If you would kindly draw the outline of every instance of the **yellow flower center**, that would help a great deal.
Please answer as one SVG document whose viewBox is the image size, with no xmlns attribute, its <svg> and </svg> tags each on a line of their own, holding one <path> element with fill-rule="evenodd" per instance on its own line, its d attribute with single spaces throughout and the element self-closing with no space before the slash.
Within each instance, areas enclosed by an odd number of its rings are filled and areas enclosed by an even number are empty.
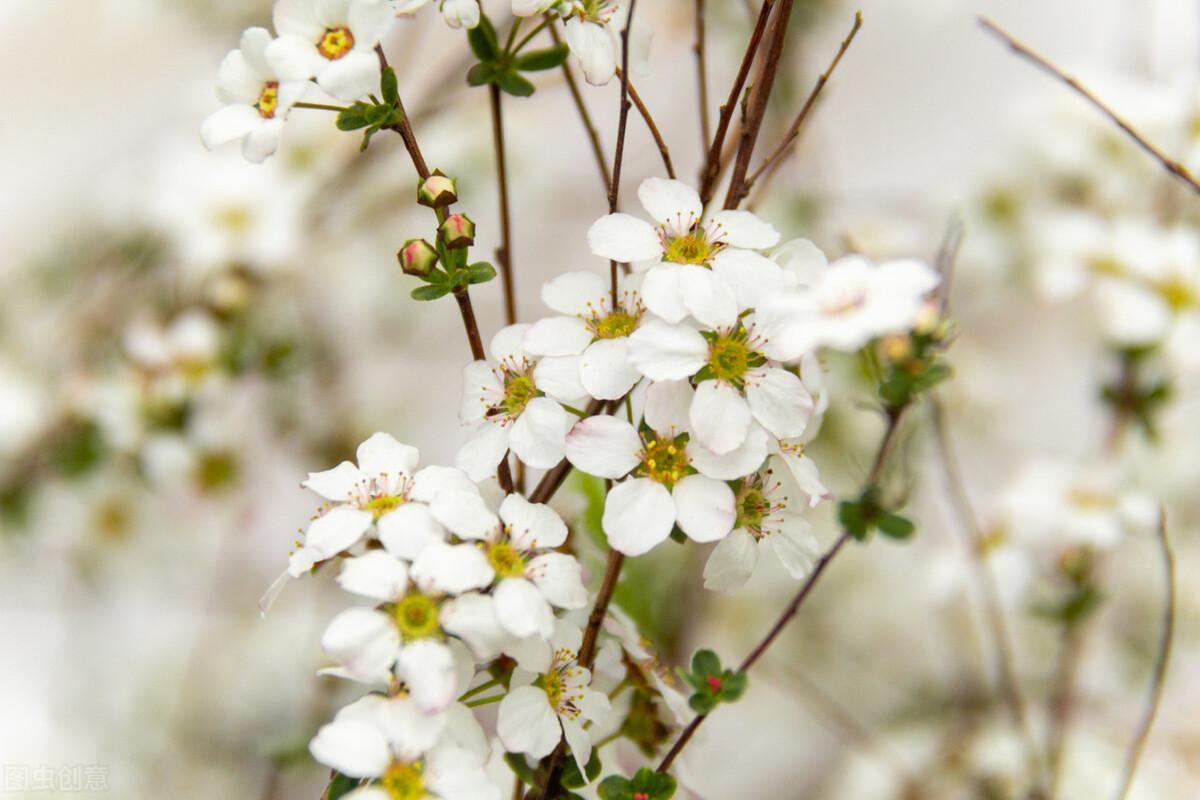
<svg viewBox="0 0 1200 800">
<path fill-rule="evenodd" d="M 395 762 L 390 766 L 380 781 L 382 787 L 393 800 L 423 800 L 426 796 L 426 791 L 423 779 L 423 764 L 418 761 L 406 764 Z"/>
<path fill-rule="evenodd" d="M 519 551 L 509 543 L 498 543 L 490 546 L 487 551 L 487 558 L 499 578 L 519 577 L 524 575 L 525 569 L 524 561 Z"/>
<path fill-rule="evenodd" d="M 256 104 L 256 107 L 261 117 L 265 119 L 274 119 L 278 105 L 278 82 L 272 80 L 265 85 Z"/>
<path fill-rule="evenodd" d="M 637 328 L 643 313 L 639 310 L 634 315 L 623 311 L 617 311 L 602 317 L 594 317 L 587 321 L 588 329 L 599 339 L 612 339 L 626 337 L 633 333 Z"/>
<path fill-rule="evenodd" d="M 735 528 L 743 528 L 756 534 L 761 532 L 764 519 L 771 510 L 771 506 L 759 487 L 752 485 L 748 485 L 743 487 L 737 498 L 737 516 Z"/>
<path fill-rule="evenodd" d="M 1199 299 L 1193 286 L 1177 276 L 1157 283 L 1156 288 L 1165 303 L 1174 311 L 1178 312 L 1197 305 Z"/>
<path fill-rule="evenodd" d="M 537 396 L 537 390 L 531 377 L 524 374 L 506 374 L 506 381 L 504 391 L 503 410 L 508 416 L 515 417 L 520 415 L 531 400 Z"/>
<path fill-rule="evenodd" d="M 552 708 L 557 710 L 562 699 L 563 693 L 563 678 L 561 672 L 553 670 L 544 676 L 543 681 L 543 687 Z"/>
<path fill-rule="evenodd" d="M 394 606 L 393 615 L 397 626 L 405 640 L 427 638 L 437 635 L 440 631 L 440 626 L 437 602 L 426 596 L 415 592 L 407 595 Z"/>
<path fill-rule="evenodd" d="M 405 498 L 394 495 L 382 495 L 369 499 L 362 509 L 372 512 L 376 519 L 377 519 L 394 510 L 405 503 Z"/>
<path fill-rule="evenodd" d="M 706 264 L 715 252 L 716 248 L 706 240 L 702 231 L 695 231 L 682 236 L 671 239 L 668 243 L 663 257 L 664 261 L 681 264 Z"/>
<path fill-rule="evenodd" d="M 645 441 L 642 456 L 642 463 L 637 472 L 669 488 L 688 473 L 690 461 L 686 450 L 688 438 L 687 434 L 682 434 L 674 438 L 652 439 Z"/>
<path fill-rule="evenodd" d="M 766 358 L 751 346 L 749 333 L 744 326 L 739 325 L 735 330 L 727 333 L 709 334 L 709 357 L 704 377 L 711 377 L 728 383 L 740 389 L 744 387 L 747 374 L 753 368 L 761 366 L 766 363 Z"/>
<path fill-rule="evenodd" d="M 355 41 L 354 36 L 348 28 L 342 27 L 327 29 L 318 42 L 317 49 L 322 56 L 329 60 L 337 60 L 342 58 L 354 47 Z"/>
<path fill-rule="evenodd" d="M 1116 500 L 1111 496 L 1102 492 L 1081 487 L 1077 487 L 1070 490 L 1068 494 L 1069 502 L 1077 509 L 1084 511 L 1103 511 L 1112 509 L 1116 507 Z"/>
</svg>

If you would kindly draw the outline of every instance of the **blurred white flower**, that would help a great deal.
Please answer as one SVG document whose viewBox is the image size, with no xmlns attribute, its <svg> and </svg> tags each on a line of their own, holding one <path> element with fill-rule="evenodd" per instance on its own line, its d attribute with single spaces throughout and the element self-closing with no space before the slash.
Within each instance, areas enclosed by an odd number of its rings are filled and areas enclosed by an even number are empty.
<svg viewBox="0 0 1200 800">
<path fill-rule="evenodd" d="M 481 11 L 478 0 L 438 0 L 441 12 L 447 24 L 456 29 L 461 28 L 472 29 L 479 25 L 481 18 Z M 405 16 L 414 14 L 430 2 L 430 0 L 392 0 L 396 14 Z"/>
<path fill-rule="evenodd" d="M 562 11 L 567 18 L 565 24 L 567 43 L 572 53 L 579 61 L 588 82 L 594 85 L 606 85 L 614 76 L 621 62 L 621 34 L 628 18 L 628 5 L 620 0 L 562 0 Z M 630 28 L 630 73 L 637 75 L 644 72 L 652 35 L 643 21 Z M 523 11 L 547 4 L 513 1 L 514 12 L 519 14 L 518 7 Z"/>
<path fill-rule="evenodd" d="M 279 37 L 269 45 L 266 52 L 267 58 L 278 74 L 290 80 L 314 79 L 323 90 L 344 101 L 353 101 L 379 89 L 381 72 L 380 60 L 374 50 L 394 21 L 395 12 L 388 0 L 277 0 L 274 11 L 275 27 Z"/>
</svg>

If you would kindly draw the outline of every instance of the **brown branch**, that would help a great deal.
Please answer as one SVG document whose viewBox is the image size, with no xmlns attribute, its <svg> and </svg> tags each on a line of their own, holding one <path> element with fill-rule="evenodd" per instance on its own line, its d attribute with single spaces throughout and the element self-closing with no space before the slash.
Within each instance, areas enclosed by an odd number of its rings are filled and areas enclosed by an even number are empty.
<svg viewBox="0 0 1200 800">
<path fill-rule="evenodd" d="M 863 18 L 861 11 L 855 13 L 854 23 L 849 33 L 843 41 L 833 59 L 824 72 L 820 74 L 813 88 L 797 116 L 788 130 L 782 141 L 771 155 L 766 158 L 745 181 L 745 192 L 749 193 L 759 178 L 763 176 L 769 177 L 793 150 L 793 146 L 799 136 L 800 131 L 823 89 L 862 26 Z"/>
<path fill-rule="evenodd" d="M 825 554 L 818 559 L 812 572 L 764 638 L 750 652 L 740 664 L 739 671 L 748 671 L 766 652 L 796 615 L 828 566 L 852 536 L 848 531 L 844 531 Z M 867 488 L 878 485 L 889 457 L 895 447 L 901 422 L 908 406 L 903 406 L 888 413 L 886 428 L 865 483 Z M 656 768 L 658 772 L 667 772 L 677 758 L 710 714 L 699 714 L 690 722 Z"/>
<path fill-rule="evenodd" d="M 761 9 L 726 101 L 721 107 L 716 132 L 709 148 L 701 175 L 700 198 L 706 207 L 713 195 L 722 166 L 722 158 L 725 139 L 736 107 L 765 31 L 767 22 L 776 0 L 764 0 Z"/>
<path fill-rule="evenodd" d="M 497 84 L 493 83 L 488 85 L 499 194 L 501 233 L 501 246 L 497 253 L 501 273 L 504 301 L 506 322 L 511 325 L 517 321 L 515 299 L 515 277 L 512 265 L 511 216 L 509 198 L 507 165 L 502 108 L 501 90 Z"/>
<path fill-rule="evenodd" d="M 474 360 L 486 360 L 487 356 L 483 346 L 474 310 L 467 288 L 465 287 L 456 290 L 452 293 L 458 304 Z M 512 494 L 514 486 L 512 477 L 506 454 L 498 466 L 497 477 L 502 489 L 507 494 Z"/>
<path fill-rule="evenodd" d="M 1165 509 L 1160 509 L 1160 518 L 1157 532 L 1164 573 L 1164 604 L 1162 626 L 1154 667 L 1143 711 L 1125 759 L 1118 788 L 1114 796 L 1118 800 L 1124 800 L 1133 782 L 1140 758 L 1160 707 L 1173 645 L 1176 613 L 1176 585 L 1174 556 L 1169 539 Z"/>
<path fill-rule="evenodd" d="M 609 213 L 615 213 L 618 207 L 621 175 L 630 102 L 629 97 L 630 89 L 628 69 L 629 53 L 629 37 L 636 0 L 631 0 L 625 25 L 621 33 L 622 53 L 622 62 L 620 72 L 620 99 L 618 131 L 608 198 L 609 202 Z M 610 288 L 612 308 L 617 309 L 619 296 L 618 283 L 618 265 L 616 261 L 610 261 Z"/>
<path fill-rule="evenodd" d="M 696 59 L 699 111 L 702 141 L 701 146 L 706 148 L 711 140 L 711 125 L 709 109 L 709 94 L 707 74 L 706 39 L 706 0 L 695 0 L 695 11 L 694 15 L 695 29 L 695 38 L 693 49 Z"/>
<path fill-rule="evenodd" d="M 1075 687 L 1084 641 L 1082 623 L 1067 623 L 1063 629 L 1061 646 L 1055 667 L 1050 699 L 1050 717 L 1049 721 L 1047 766 L 1050 797 L 1056 797 L 1058 784 L 1062 769 L 1062 758 L 1069 729 L 1074 716 L 1076 696 Z"/>
<path fill-rule="evenodd" d="M 584 633 L 578 657 L 579 664 L 585 668 L 590 669 L 594 662 L 596 641 L 616 587 L 624 561 L 624 555 L 616 550 L 610 550 L 602 584 L 591 612 Z"/>
<path fill-rule="evenodd" d="M 976 582 L 981 591 L 984 614 L 992 638 L 995 660 L 994 668 L 1014 722 L 1025 744 L 1027 758 L 1040 785 L 1044 779 L 1040 753 L 1029 722 L 1028 708 L 1017 676 L 1011 638 L 994 576 L 987 561 L 985 537 L 970 502 L 957 460 L 954 455 L 944 410 L 939 397 L 934 396 L 931 400 L 930 409 L 937 449 L 951 503 L 962 531 L 966 535 Z"/>
<path fill-rule="evenodd" d="M 984 28 L 1005 42 L 1010 49 L 1044 71 L 1060 80 L 1099 110 L 1121 129 L 1143 150 L 1160 163 L 1165 170 L 1190 187 L 1192 191 L 1200 194 L 1200 183 L 1185 166 L 1174 160 L 1153 144 L 1134 128 L 1132 124 L 1101 100 L 1090 90 L 1076 79 L 1051 63 L 1047 59 L 1016 39 L 987 17 L 979 16 L 979 22 Z"/>
<path fill-rule="evenodd" d="M 794 4 L 793 0 L 781 0 L 779 8 L 775 15 L 768 49 L 750 98 L 749 107 L 724 204 L 724 209 L 736 209 L 746 194 L 747 189 L 745 180 L 765 116 L 766 110 L 782 58 L 788 26 Z"/>
<path fill-rule="evenodd" d="M 668 177 L 675 179 L 676 175 L 670 155 L 669 149 L 661 133 L 650 112 L 631 81 L 628 85 L 629 96 L 646 123 L 647 127 L 659 150 Z M 617 71 L 618 76 L 623 76 L 623 71 L 619 67 Z"/>
<path fill-rule="evenodd" d="M 587 109 L 581 92 L 568 63 L 564 62 L 562 69 L 565 80 L 574 103 L 578 111 L 588 137 L 594 157 L 601 174 L 606 194 L 612 182 L 608 164 L 603 151 L 598 132 Z M 561 40 L 556 29 L 552 26 L 548 29 L 556 45 L 561 45 Z"/>
</svg>

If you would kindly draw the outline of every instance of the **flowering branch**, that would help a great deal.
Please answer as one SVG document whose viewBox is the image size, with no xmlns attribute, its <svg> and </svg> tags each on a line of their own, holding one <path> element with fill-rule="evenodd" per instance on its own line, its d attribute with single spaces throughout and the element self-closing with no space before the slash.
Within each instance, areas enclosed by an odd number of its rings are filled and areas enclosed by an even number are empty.
<svg viewBox="0 0 1200 800">
<path fill-rule="evenodd" d="M 1105 103 L 1074 77 L 1066 73 L 1026 45 L 1017 40 L 989 18 L 980 15 L 979 22 L 985 29 L 1005 42 L 1011 50 L 1060 80 L 1094 106 L 1120 128 L 1142 149 L 1161 164 L 1164 169 L 1190 187 L 1192 191 L 1200 194 L 1200 183 L 1185 166 L 1167 155 L 1134 128 L 1132 124 Z"/>
</svg>

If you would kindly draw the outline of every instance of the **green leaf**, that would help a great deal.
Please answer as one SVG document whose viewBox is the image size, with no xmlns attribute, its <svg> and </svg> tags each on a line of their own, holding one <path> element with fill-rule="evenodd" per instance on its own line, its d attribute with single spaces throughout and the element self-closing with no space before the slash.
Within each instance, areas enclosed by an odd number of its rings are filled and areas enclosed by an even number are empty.
<svg viewBox="0 0 1200 800">
<path fill-rule="evenodd" d="M 562 44 L 549 48 L 531 51 L 519 56 L 515 63 L 518 70 L 523 71 L 540 71 L 552 69 L 560 66 L 566 61 L 569 51 L 567 44 Z"/>
<path fill-rule="evenodd" d="M 745 672 L 739 671 L 727 671 L 722 678 L 722 687 L 719 693 L 719 699 L 723 702 L 728 703 L 737 701 L 744 693 L 748 685 L 748 676 Z"/>
<path fill-rule="evenodd" d="M 869 528 L 869 523 L 864 505 L 861 501 L 843 501 L 839 504 L 838 513 L 838 519 L 843 528 L 853 537 L 860 540 L 865 539 Z"/>
<path fill-rule="evenodd" d="M 689 705 L 697 714 L 706 715 L 712 712 L 719 703 L 715 696 L 699 691 L 689 697 Z"/>
<path fill-rule="evenodd" d="M 380 128 L 391 123 L 394 107 L 390 105 L 380 104 L 367 106 L 364 112 L 364 116 L 369 125 Z"/>
<path fill-rule="evenodd" d="M 502 90 L 509 94 L 520 97 L 527 97 L 531 95 L 535 92 L 535 88 L 533 84 L 513 70 L 508 70 L 497 73 L 496 78 L 496 82 Z"/>
<path fill-rule="evenodd" d="M 339 773 L 335 772 L 322 797 L 322 800 L 338 800 L 348 794 L 359 786 L 359 780 Z"/>
<path fill-rule="evenodd" d="M 602 764 L 597 751 L 593 750 L 591 757 L 585 767 L 585 773 L 581 775 L 576 761 L 573 757 L 566 759 L 561 776 L 561 784 L 568 789 L 574 789 L 581 788 L 589 784 L 598 777 L 602 769 Z"/>
<path fill-rule="evenodd" d="M 669 800 L 675 793 L 677 787 L 675 779 L 667 773 L 659 773 L 648 767 L 642 767 L 631 780 L 617 774 L 604 779 L 599 786 L 598 793 L 601 800 L 632 800 L 636 794 L 644 795 L 649 800 Z"/>
<path fill-rule="evenodd" d="M 480 61 L 485 62 L 495 61 L 501 54 L 495 30 L 489 18 L 485 14 L 481 16 L 480 23 L 473 29 L 469 30 L 467 34 L 471 50 Z"/>
<path fill-rule="evenodd" d="M 412 290 L 411 295 L 415 300 L 422 301 L 430 301 L 438 299 L 449 293 L 450 289 L 444 285 L 433 284 L 423 285 Z"/>
<path fill-rule="evenodd" d="M 535 785 L 536 776 L 534 770 L 528 764 L 523 754 L 507 753 L 504 756 L 504 760 L 523 783 L 531 786 Z"/>
<path fill-rule="evenodd" d="M 60 474 L 69 478 L 76 478 L 84 475 L 97 466 L 106 454 L 106 445 L 101 428 L 91 421 L 81 421 L 70 425 L 50 446 L 48 456 L 50 464 Z"/>
<path fill-rule="evenodd" d="M 356 102 L 348 108 L 338 113 L 336 125 L 339 130 L 346 131 L 351 131 L 360 129 L 366 127 L 370 124 L 366 116 L 366 114 L 370 106 L 361 102 Z"/>
<path fill-rule="evenodd" d="M 383 99 L 388 105 L 394 105 L 398 99 L 398 81 L 394 70 L 389 66 L 382 71 L 381 80 L 381 91 Z"/>
<path fill-rule="evenodd" d="M 468 84 L 472 86 L 479 86 L 492 83 L 496 80 L 497 70 L 495 64 L 490 62 L 482 62 L 476 64 L 468 70 L 467 78 Z"/>
<path fill-rule="evenodd" d="M 691 664 L 691 670 L 694 676 L 698 677 L 702 683 L 707 676 L 712 675 L 718 675 L 722 672 L 721 663 L 719 657 L 713 650 L 703 649 L 696 652 L 693 656 Z"/>
<path fill-rule="evenodd" d="M 479 284 L 487 282 L 496 277 L 496 270 L 492 265 L 486 262 L 478 262 L 469 266 L 466 271 L 468 284 Z"/>
<path fill-rule="evenodd" d="M 883 513 L 874 520 L 875 525 L 881 533 L 891 538 L 903 540 L 910 537 L 915 529 L 914 522 L 896 513 Z"/>
</svg>

